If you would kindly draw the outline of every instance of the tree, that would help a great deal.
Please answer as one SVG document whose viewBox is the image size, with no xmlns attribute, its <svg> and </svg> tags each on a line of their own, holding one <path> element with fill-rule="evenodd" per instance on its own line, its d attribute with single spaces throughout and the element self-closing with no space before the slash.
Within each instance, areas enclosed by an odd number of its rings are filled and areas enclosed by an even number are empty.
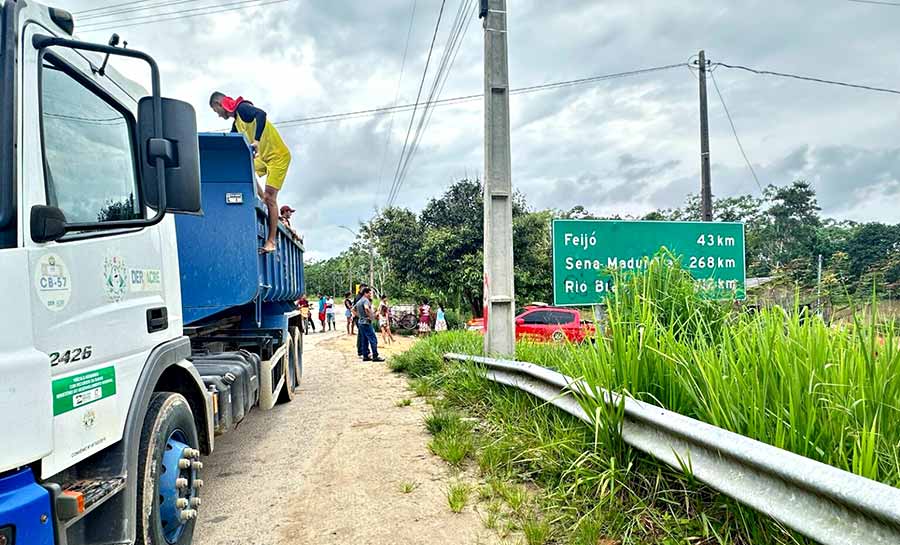
<svg viewBox="0 0 900 545">
<path fill-rule="evenodd" d="M 135 219 L 139 217 L 139 213 L 136 210 L 133 193 L 127 197 L 119 201 L 108 200 L 103 208 L 98 214 L 97 219 L 98 222 L 104 222 Z"/>
<path fill-rule="evenodd" d="M 766 213 L 768 223 L 759 231 L 762 238 L 762 251 L 760 255 L 761 268 L 772 270 L 782 267 L 791 272 L 795 280 L 808 283 L 814 279 L 815 268 L 801 263 L 803 260 L 814 261 L 817 255 L 826 249 L 819 230 L 822 224 L 814 189 L 804 180 L 796 180 L 790 186 L 779 187 L 772 185 L 768 186 L 765 192 L 766 199 L 771 203 Z"/>
<path fill-rule="evenodd" d="M 900 248 L 900 226 L 891 226 L 879 223 L 866 223 L 858 226 L 852 230 L 846 244 L 847 252 L 850 262 L 850 273 L 854 276 L 859 276 L 874 268 L 881 262 L 885 261 L 891 253 Z"/>
<path fill-rule="evenodd" d="M 552 243 L 550 237 L 550 223 L 553 215 L 549 210 L 522 214 L 514 219 L 514 237 L 515 287 L 517 299 L 522 302 L 533 302 L 537 301 L 548 302 L 552 299 Z"/>
<path fill-rule="evenodd" d="M 378 253 L 386 259 L 392 271 L 401 279 L 409 279 L 414 278 L 419 267 L 416 260 L 419 254 L 422 243 L 422 227 L 416 214 L 406 209 L 392 207 L 384 210 L 364 227 L 364 232 L 373 238 Z"/>
</svg>

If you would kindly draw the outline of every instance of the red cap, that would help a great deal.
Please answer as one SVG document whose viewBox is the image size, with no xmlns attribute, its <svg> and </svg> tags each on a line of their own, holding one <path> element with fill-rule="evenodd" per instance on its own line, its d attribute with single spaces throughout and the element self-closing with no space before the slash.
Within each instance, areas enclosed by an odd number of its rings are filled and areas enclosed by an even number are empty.
<svg viewBox="0 0 900 545">
<path fill-rule="evenodd" d="M 280 213 L 283 214 L 288 211 L 292 213 L 296 212 L 296 210 L 287 205 L 283 205 L 280 209 Z"/>
</svg>

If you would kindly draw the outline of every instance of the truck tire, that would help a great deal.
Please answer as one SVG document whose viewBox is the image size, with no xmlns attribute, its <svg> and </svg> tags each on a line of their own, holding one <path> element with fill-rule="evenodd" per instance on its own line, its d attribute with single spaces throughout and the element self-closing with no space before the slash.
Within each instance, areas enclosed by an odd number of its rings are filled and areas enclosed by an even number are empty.
<svg viewBox="0 0 900 545">
<path fill-rule="evenodd" d="M 197 477 L 201 466 L 199 462 L 199 443 L 195 420 L 187 400 L 181 394 L 166 392 L 153 393 L 144 421 L 138 453 L 137 522 L 136 545 L 189 545 L 192 541 L 197 512 L 200 503 L 199 494 L 203 482 Z"/>
</svg>

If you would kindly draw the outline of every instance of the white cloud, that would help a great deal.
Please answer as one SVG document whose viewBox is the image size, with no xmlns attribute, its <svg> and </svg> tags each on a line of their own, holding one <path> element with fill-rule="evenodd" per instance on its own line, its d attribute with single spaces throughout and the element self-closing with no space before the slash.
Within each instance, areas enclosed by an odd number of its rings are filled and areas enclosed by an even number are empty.
<svg viewBox="0 0 900 545">
<path fill-rule="evenodd" d="M 737 3 L 703 0 L 686 3 L 655 0 L 572 0 L 565 2 L 518 0 L 510 10 L 510 75 L 513 88 L 684 61 L 704 47 L 712 60 L 884 86 L 896 85 L 900 70 L 894 58 L 897 9 L 846 2 L 823 3 L 819 0 L 774 3 L 760 0 Z M 224 129 L 205 102 L 216 88 L 250 98 L 277 120 L 386 106 L 394 100 L 409 14 L 409 1 L 294 0 L 251 10 L 121 29 L 131 47 L 148 51 L 161 63 L 165 94 L 193 102 L 201 128 Z M 569 208 L 580 203 L 602 213 L 634 214 L 677 205 L 699 188 L 697 81 L 685 68 L 512 98 L 513 181 L 535 207 Z M 800 175 L 814 182 L 825 213 L 860 220 L 895 221 L 899 203 L 896 131 L 900 116 L 895 96 L 755 75 L 719 67 L 714 71 L 746 150 L 763 183 L 785 184 Z M 409 121 L 409 113 L 395 115 L 386 156 L 384 145 L 388 116 L 282 129 L 295 155 L 282 199 L 303 211 L 296 222 L 307 235 L 308 256 L 331 256 L 349 245 L 350 235 L 335 226 L 369 219 L 375 204 L 384 204 Z M 416 209 L 456 179 L 483 170 L 483 127 L 481 103 L 437 108 L 397 202 Z M 709 89 L 714 193 L 720 196 L 758 191 L 739 152 L 713 86 Z M 443 96 L 469 95 L 483 90 L 481 25 L 473 20 Z M 403 103 L 415 100 L 437 11 L 437 3 L 419 2 L 401 93 Z M 98 6 L 98 0 L 72 2 L 72 10 Z M 438 39 L 437 56 L 446 38 L 449 16 Z M 90 38 L 105 42 L 108 32 L 86 34 Z M 457 3 L 448 2 L 451 17 Z"/>
</svg>

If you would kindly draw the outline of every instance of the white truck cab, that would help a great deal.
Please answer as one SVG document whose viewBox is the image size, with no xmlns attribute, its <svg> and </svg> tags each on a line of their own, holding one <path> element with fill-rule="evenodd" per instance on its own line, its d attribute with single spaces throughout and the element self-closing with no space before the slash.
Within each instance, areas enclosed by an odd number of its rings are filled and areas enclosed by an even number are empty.
<svg viewBox="0 0 900 545">
<path fill-rule="evenodd" d="M 213 449 L 211 394 L 188 359 L 192 349 L 182 330 L 181 297 L 173 212 L 199 213 L 199 164 L 194 113 L 190 105 L 160 98 L 158 70 L 150 57 L 131 50 L 73 41 L 73 18 L 66 12 L 23 0 L 4 0 L 1 14 L 0 87 L 0 275 L 4 280 L 6 307 L 0 319 L 0 543 L 5 545 L 165 543 L 189 543 L 199 490 L 199 454 Z M 174 463 L 185 470 L 173 495 L 180 532 L 154 532 L 152 517 L 163 517 L 145 494 L 163 485 L 151 482 L 158 467 L 140 458 L 141 450 L 181 444 L 184 451 Z M 107 55 L 145 60 L 155 85 L 150 94 L 120 75 L 105 60 Z M 159 412 L 186 412 L 192 420 L 168 443 L 154 443 L 147 426 L 166 422 Z"/>
</svg>

